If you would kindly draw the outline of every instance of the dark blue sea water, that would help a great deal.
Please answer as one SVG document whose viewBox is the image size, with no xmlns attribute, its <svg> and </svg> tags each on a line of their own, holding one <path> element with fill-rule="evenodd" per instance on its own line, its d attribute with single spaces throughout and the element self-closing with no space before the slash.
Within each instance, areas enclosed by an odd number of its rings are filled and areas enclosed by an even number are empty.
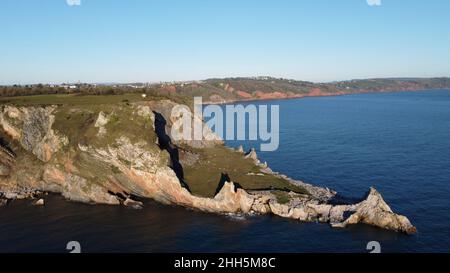
<svg viewBox="0 0 450 273">
<path fill-rule="evenodd" d="M 362 197 L 371 185 L 376 187 L 394 211 L 406 215 L 419 230 L 417 235 L 409 236 L 362 225 L 357 225 L 344 229 L 332 229 L 326 224 L 306 223 L 269 216 L 253 216 L 242 220 L 188 210 L 183 208 L 160 205 L 152 201 L 146 202 L 144 210 L 134 210 L 121 207 L 95 206 L 66 202 L 59 196 L 48 196 L 45 207 L 34 207 L 27 201 L 15 201 L 0 210 L 0 252 L 64 252 L 67 241 L 80 241 L 84 252 L 361 252 L 365 252 L 368 241 L 380 241 L 383 252 L 450 252 L 450 91 L 411 92 L 355 95 L 263 102 L 255 104 L 280 104 L 281 142 L 278 152 L 260 152 L 260 158 L 268 163 L 274 170 L 311 183 L 332 188 L 349 197 Z M 240 142 L 228 142 L 229 146 L 238 146 Z M 244 143 L 248 147 L 253 146 L 258 147 L 257 143 Z"/>
<path fill-rule="evenodd" d="M 298 251 L 359 251 L 364 241 L 373 240 L 381 242 L 385 251 L 429 252 L 440 251 L 450 251 L 450 91 L 425 91 L 421 92 L 399 92 L 376 94 L 361 94 L 333 97 L 308 98 L 299 100 L 273 101 L 268 104 L 280 104 L 280 146 L 277 152 L 259 152 L 260 158 L 268 162 L 272 169 L 304 181 L 331 188 L 348 197 L 360 197 L 372 186 L 379 190 L 394 211 L 406 215 L 418 229 L 419 233 L 414 236 L 406 236 L 364 227 L 356 227 L 350 230 L 325 232 L 320 228 L 305 228 L 311 240 L 302 239 Z M 259 147 L 258 143 L 244 143 L 247 147 Z M 228 142 L 232 146 L 239 146 L 240 142 Z"/>
</svg>

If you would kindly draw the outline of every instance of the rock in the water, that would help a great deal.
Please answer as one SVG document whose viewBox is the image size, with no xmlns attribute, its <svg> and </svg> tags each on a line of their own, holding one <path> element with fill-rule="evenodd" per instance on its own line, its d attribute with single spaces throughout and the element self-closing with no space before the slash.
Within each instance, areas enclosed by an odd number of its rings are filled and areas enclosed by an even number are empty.
<svg viewBox="0 0 450 273">
<path fill-rule="evenodd" d="M 7 199 L 1 199 L 0 197 L 0 207 L 7 205 L 8 201 Z"/>
<path fill-rule="evenodd" d="M 127 198 L 124 202 L 123 204 L 128 207 L 130 207 L 134 209 L 142 209 L 143 207 L 143 203 L 138 201 L 133 200 L 129 198 Z"/>
<path fill-rule="evenodd" d="M 38 200 L 33 204 L 36 206 L 44 206 L 45 202 L 44 199 L 40 199 Z"/>
<path fill-rule="evenodd" d="M 360 222 L 380 227 L 386 229 L 392 230 L 399 231 L 409 234 L 413 234 L 417 232 L 416 228 L 415 228 L 405 216 L 399 215 L 394 213 L 391 209 L 386 203 L 378 191 L 373 188 L 371 188 L 366 200 L 358 204 L 357 207 L 356 212 L 352 214 L 349 218 L 344 221 L 344 226 L 348 224 L 355 224 Z"/>
</svg>

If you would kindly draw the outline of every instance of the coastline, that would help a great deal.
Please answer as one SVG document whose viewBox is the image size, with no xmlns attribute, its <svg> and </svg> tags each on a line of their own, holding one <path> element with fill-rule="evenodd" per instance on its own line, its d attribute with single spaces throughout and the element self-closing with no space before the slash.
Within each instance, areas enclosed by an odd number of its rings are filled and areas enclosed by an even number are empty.
<svg viewBox="0 0 450 273">
<path fill-rule="evenodd" d="M 288 100 L 303 99 L 307 98 L 330 97 L 343 96 L 363 94 L 368 94 L 391 93 L 417 92 L 436 91 L 441 91 L 450 90 L 450 86 L 446 88 L 439 88 L 421 89 L 423 88 L 418 89 L 396 90 L 392 90 L 372 91 L 368 90 L 355 92 L 339 93 L 328 93 L 320 95 L 302 95 L 289 97 L 271 98 L 256 98 L 236 100 L 229 100 L 222 102 L 216 102 L 208 101 L 202 103 L 205 105 L 224 105 L 236 103 L 246 103 L 267 101 Z"/>
<path fill-rule="evenodd" d="M 9 160 L 0 162 L 3 170 L 0 179 L 0 199 L 29 199 L 42 198 L 42 193 L 54 192 L 59 193 L 69 200 L 83 203 L 117 205 L 139 208 L 143 205 L 135 197 L 152 199 L 164 204 L 171 204 L 217 214 L 270 214 L 303 222 L 317 222 L 326 223 L 336 228 L 362 223 L 408 234 L 416 233 L 416 229 L 406 217 L 393 212 L 376 190 L 372 187 L 361 202 L 351 204 L 333 203 L 336 193 L 332 190 L 293 180 L 286 176 L 272 171 L 266 164 L 261 163 L 253 149 L 246 154 L 240 149 L 234 151 L 227 148 L 219 138 L 203 142 L 173 142 L 167 133 L 177 121 L 168 116 L 167 110 L 179 105 L 170 101 L 152 101 L 126 104 L 99 105 L 95 107 L 83 105 L 57 106 L 5 106 L 0 109 L 0 124 L 4 134 L 2 144 L 7 150 L 13 148 L 13 153 L 0 153 Z M 191 192 L 196 186 L 204 189 L 205 185 L 216 192 L 212 196 L 204 192 Z M 192 175 L 190 180 L 180 174 L 177 165 Z M 187 154 L 174 154 L 179 147 L 187 150 Z M 20 175 L 28 169 L 30 177 L 26 178 Z M 222 174 L 219 184 L 212 178 Z M 72 129 L 84 127 L 82 132 Z"/>
</svg>

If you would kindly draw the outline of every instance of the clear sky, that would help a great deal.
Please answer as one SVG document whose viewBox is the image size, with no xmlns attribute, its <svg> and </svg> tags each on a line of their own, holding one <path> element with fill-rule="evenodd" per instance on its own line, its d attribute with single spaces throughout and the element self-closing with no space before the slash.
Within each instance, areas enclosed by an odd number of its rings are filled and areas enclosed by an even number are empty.
<svg viewBox="0 0 450 273">
<path fill-rule="evenodd" d="M 360 78 L 408 76 L 450 76 L 450 0 L 381 0 L 381 5 L 370 5 L 364 0 L 192 0 L 0 0 L 0 84 L 54 83 L 69 82 L 144 82 L 180 80 L 195 80 L 213 77 L 244 76 L 260 76 L 265 75 L 313 81 L 327 81 Z M 80 5 L 70 5 L 66 2 L 81 1 Z M 375 3 L 380 0 L 368 0 Z"/>
</svg>

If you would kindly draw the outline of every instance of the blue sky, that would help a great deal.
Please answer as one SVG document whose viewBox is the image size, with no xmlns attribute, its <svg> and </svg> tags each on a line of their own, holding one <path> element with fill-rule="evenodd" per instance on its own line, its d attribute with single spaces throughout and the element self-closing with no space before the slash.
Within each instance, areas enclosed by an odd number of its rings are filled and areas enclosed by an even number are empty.
<svg viewBox="0 0 450 273">
<path fill-rule="evenodd" d="M 81 0 L 80 6 L 70 6 L 63 0 L 1 0 L 0 8 L 0 84 L 54 83 L 67 82 L 120 82 L 190 80 L 217 77 L 266 75 L 313 81 L 327 81 L 360 78 L 408 76 L 450 76 L 450 0 L 382 0 L 381 6 L 369 6 L 366 0 L 272 0 L 164 0 L 159 1 L 139 0 Z"/>
</svg>

